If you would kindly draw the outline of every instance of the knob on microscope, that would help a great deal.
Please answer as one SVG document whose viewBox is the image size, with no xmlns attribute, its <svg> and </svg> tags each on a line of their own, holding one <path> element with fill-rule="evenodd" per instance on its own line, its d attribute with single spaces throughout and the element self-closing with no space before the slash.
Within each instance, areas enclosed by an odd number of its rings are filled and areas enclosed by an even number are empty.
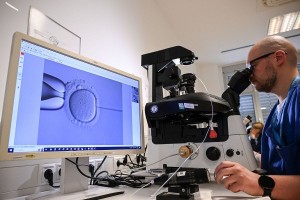
<svg viewBox="0 0 300 200">
<path fill-rule="evenodd" d="M 187 158 L 193 153 L 193 149 L 189 146 L 187 145 L 183 145 L 185 146 L 181 146 L 178 151 L 179 155 L 183 158 Z"/>
<path fill-rule="evenodd" d="M 234 154 L 234 150 L 233 149 L 229 149 L 226 151 L 226 155 L 229 157 L 232 157 Z"/>
<path fill-rule="evenodd" d="M 221 154 L 220 150 L 216 147 L 209 147 L 206 151 L 206 155 L 209 160 L 215 161 L 219 159 L 221 155 Z"/>
<path fill-rule="evenodd" d="M 198 156 L 198 152 L 199 150 L 196 144 L 194 143 L 188 143 L 187 145 L 181 146 L 178 150 L 178 154 L 183 158 L 188 158 L 192 160 L 196 158 Z"/>
</svg>

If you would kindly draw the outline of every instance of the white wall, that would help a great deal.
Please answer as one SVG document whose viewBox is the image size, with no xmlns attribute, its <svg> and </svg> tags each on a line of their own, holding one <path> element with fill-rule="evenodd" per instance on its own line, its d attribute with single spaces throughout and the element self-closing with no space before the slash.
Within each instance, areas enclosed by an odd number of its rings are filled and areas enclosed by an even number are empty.
<svg viewBox="0 0 300 200">
<path fill-rule="evenodd" d="M 196 72 L 197 76 L 204 84 L 204 86 L 199 80 L 197 83 L 197 87 L 199 91 L 203 92 L 207 92 L 214 95 L 219 96 L 221 96 L 224 91 L 224 85 L 222 72 L 222 68 L 219 66 L 212 64 L 208 64 L 206 65 L 202 65 L 198 67 Z"/>
<path fill-rule="evenodd" d="M 224 84 L 223 79 L 222 68 L 216 65 L 210 64 L 201 64 L 203 65 L 197 64 L 192 64 L 194 65 L 184 66 L 180 66 L 181 72 L 182 74 L 187 73 L 192 73 L 196 74 L 197 79 L 195 83 L 195 91 L 198 92 L 203 92 L 212 94 L 217 96 L 221 96 L 224 90 Z"/>
<path fill-rule="evenodd" d="M 2 106 L 4 97 L 5 85 L 10 53 L 10 47 L 13 33 L 16 31 L 27 33 L 29 7 L 33 6 L 81 37 L 82 41 L 81 48 L 81 54 L 90 58 L 136 75 L 143 78 L 144 101 L 146 102 L 148 95 L 148 83 L 146 70 L 140 66 L 142 54 L 182 44 L 174 34 L 153 1 L 149 0 L 128 0 L 124 1 L 114 0 L 14 0 L 7 1 L 18 8 L 18 12 L 6 6 L 4 0 L 0 0 L 0 42 L 1 46 L 0 63 L 0 113 L 2 113 Z M 0 199 L 28 194 L 41 189 L 37 184 L 38 165 L 44 163 L 59 162 L 59 160 L 43 160 L 41 161 L 20 161 L 0 162 Z"/>
<path fill-rule="evenodd" d="M 61 1 L 57 0 L 44 0 L 40 1 L 34 0 L 13 0 L 7 1 L 19 9 L 18 13 L 5 5 L 4 0 L 0 0 L 0 31 L 1 35 L 0 40 L 1 45 L 0 66 L 0 105 L 3 105 L 4 91 L 12 36 L 15 31 L 27 32 L 29 6 L 33 6 L 82 38 L 81 54 L 85 56 L 136 75 L 142 77 L 144 87 L 148 87 L 146 71 L 140 66 L 142 54 L 166 48 L 175 45 L 180 45 L 180 42 L 163 19 L 162 15 L 151 0 L 137 1 L 139 0 L 128 0 L 124 1 L 112 0 L 65 0 Z M 2 106 L 0 106 L 0 113 L 2 113 Z"/>
</svg>

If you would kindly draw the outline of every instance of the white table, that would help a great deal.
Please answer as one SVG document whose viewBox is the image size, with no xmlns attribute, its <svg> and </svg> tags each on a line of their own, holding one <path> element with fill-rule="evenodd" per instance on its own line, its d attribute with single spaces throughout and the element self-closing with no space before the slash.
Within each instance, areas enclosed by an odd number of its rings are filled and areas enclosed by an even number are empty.
<svg viewBox="0 0 300 200">
<path fill-rule="evenodd" d="M 234 193 L 230 191 L 225 189 L 223 185 L 219 185 L 214 182 L 204 184 L 199 184 L 199 193 L 195 193 L 195 200 L 228 200 L 232 199 L 237 200 L 237 199 L 248 200 L 271 200 L 267 197 L 254 197 L 246 194 L 242 192 Z M 116 189 L 126 191 L 122 194 L 106 198 L 104 199 L 111 200 L 151 200 L 156 198 L 152 195 L 156 193 L 159 194 L 162 192 L 167 191 L 167 188 L 163 188 L 161 191 L 157 192 L 160 186 L 154 185 L 150 187 L 139 190 L 135 188 L 131 188 L 126 186 L 119 187 Z M 61 195 L 57 196 L 57 192 L 50 195 L 45 192 L 46 196 L 35 198 L 39 196 L 32 195 L 26 198 L 28 199 L 45 200 L 55 199 L 53 200 L 70 200 L 83 199 L 87 197 L 93 197 L 90 195 L 99 193 L 104 191 L 111 190 L 110 188 L 100 187 L 96 186 L 92 186 L 88 192 L 86 191 L 61 196 Z M 20 197 L 13 200 L 25 200 L 26 197 Z"/>
</svg>

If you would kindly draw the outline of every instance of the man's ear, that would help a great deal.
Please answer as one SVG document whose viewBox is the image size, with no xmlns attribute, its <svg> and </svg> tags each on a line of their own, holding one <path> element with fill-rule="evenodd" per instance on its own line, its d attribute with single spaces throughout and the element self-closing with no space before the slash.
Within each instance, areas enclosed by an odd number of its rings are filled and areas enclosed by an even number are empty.
<svg viewBox="0 0 300 200">
<path fill-rule="evenodd" d="M 278 65 L 281 65 L 285 63 L 286 59 L 286 52 L 282 50 L 279 50 L 275 52 L 276 60 Z"/>
</svg>

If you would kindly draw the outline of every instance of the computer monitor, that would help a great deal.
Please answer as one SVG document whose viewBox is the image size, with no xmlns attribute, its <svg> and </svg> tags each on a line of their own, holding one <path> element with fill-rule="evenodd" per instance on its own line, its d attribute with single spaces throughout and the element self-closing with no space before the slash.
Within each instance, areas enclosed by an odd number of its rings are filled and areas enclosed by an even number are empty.
<svg viewBox="0 0 300 200">
<path fill-rule="evenodd" d="M 97 62 L 18 32 L 13 37 L 10 61 L 8 72 L 1 125 L 0 146 L 0 160 L 28 160 L 35 159 L 84 157 L 103 155 L 138 154 L 144 152 L 141 79 L 128 73 Z"/>
</svg>

